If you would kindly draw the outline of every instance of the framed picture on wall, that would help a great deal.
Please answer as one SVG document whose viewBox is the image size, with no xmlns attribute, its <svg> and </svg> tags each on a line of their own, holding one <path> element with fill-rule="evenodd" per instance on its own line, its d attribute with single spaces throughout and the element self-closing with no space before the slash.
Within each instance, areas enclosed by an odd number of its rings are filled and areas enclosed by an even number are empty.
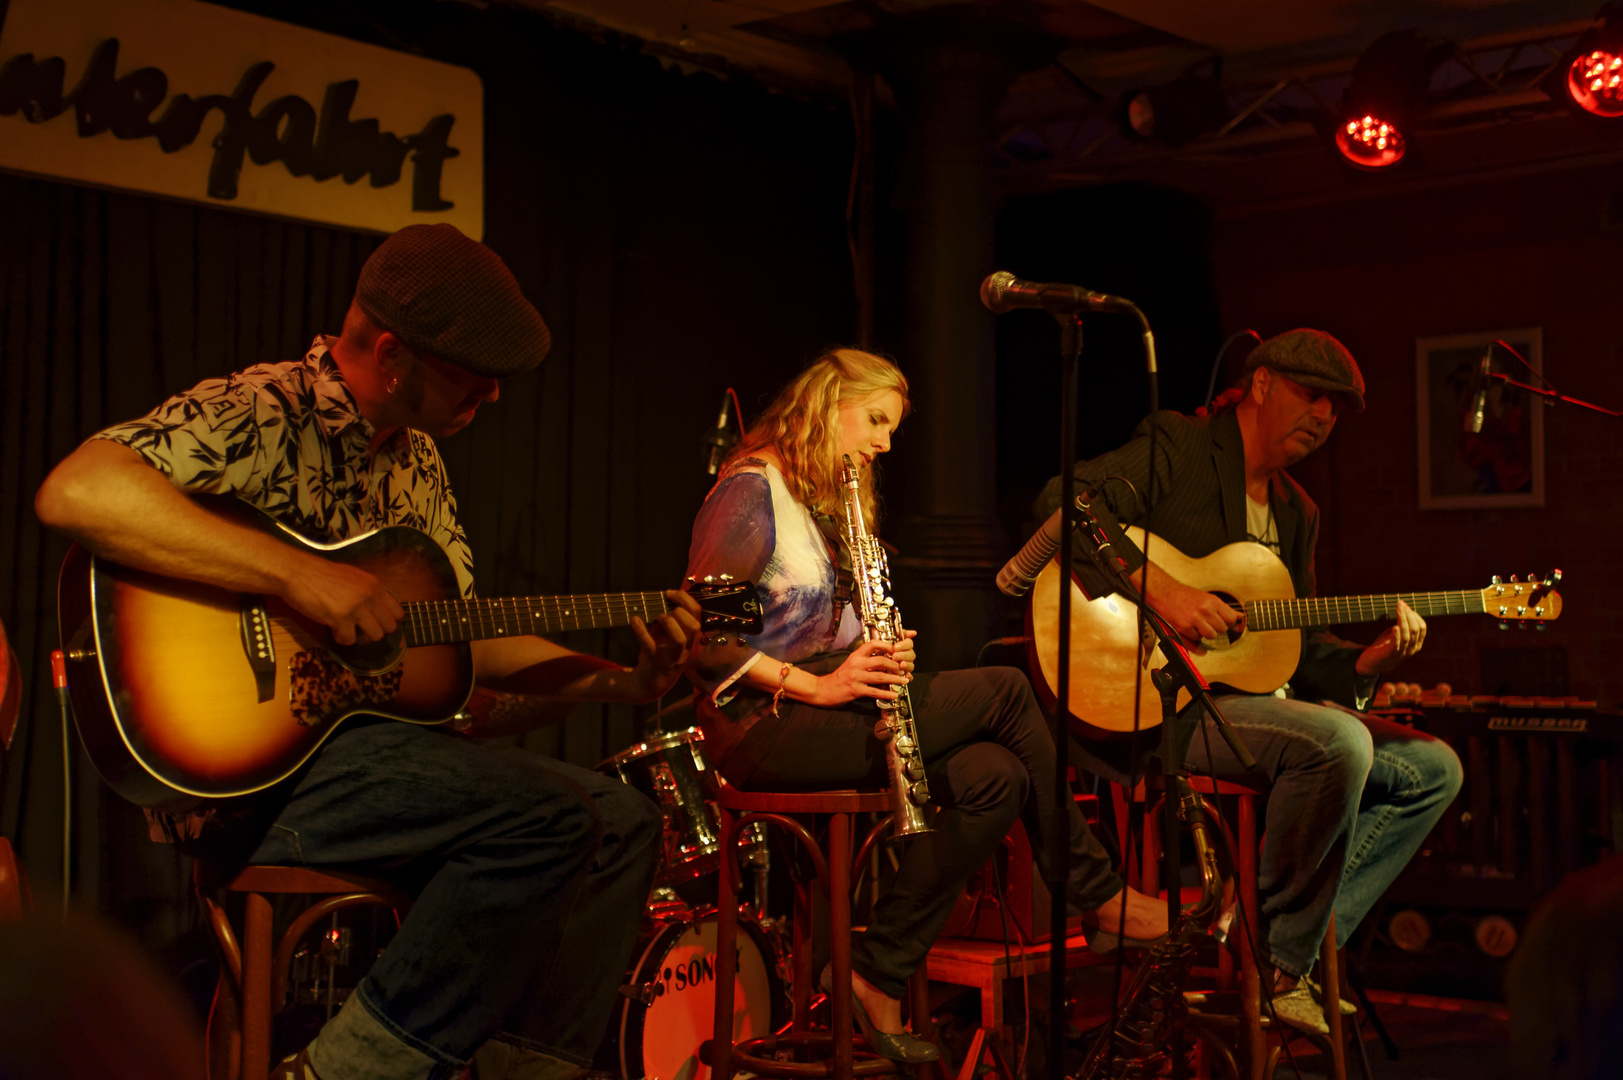
<svg viewBox="0 0 1623 1080">
<path fill-rule="evenodd" d="M 1497 379 L 1481 379 L 1484 356 L 1493 370 L 1536 385 L 1539 380 L 1527 371 L 1541 372 L 1541 329 L 1537 327 L 1417 338 L 1416 345 L 1420 509 L 1543 507 L 1544 503 L 1543 407 L 1539 398 Z M 1482 416 L 1480 431 L 1471 430 L 1480 397 Z"/>
</svg>

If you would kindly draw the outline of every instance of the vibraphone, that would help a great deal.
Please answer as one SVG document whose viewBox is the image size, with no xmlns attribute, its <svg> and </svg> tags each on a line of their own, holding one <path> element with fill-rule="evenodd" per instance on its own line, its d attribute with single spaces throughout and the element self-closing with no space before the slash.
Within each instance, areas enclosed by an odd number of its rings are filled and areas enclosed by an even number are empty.
<svg viewBox="0 0 1623 1080">
<path fill-rule="evenodd" d="M 1373 712 L 1408 723 L 1448 742 L 1458 753 L 1466 770 L 1463 790 L 1408 870 L 1388 894 L 1389 901 L 1526 911 L 1568 872 L 1614 852 L 1623 833 L 1623 808 L 1617 780 L 1623 760 L 1623 713 L 1577 698 L 1461 696 L 1435 693 L 1377 698 Z"/>
</svg>

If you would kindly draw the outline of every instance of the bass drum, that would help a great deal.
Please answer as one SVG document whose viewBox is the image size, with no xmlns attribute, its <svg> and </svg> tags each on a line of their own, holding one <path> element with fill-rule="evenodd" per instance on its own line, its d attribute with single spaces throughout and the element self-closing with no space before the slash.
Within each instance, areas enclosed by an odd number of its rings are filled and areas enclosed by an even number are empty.
<svg viewBox="0 0 1623 1080">
<path fill-rule="evenodd" d="M 713 1037 L 717 915 L 713 910 L 683 920 L 656 925 L 631 974 L 629 989 L 640 991 L 649 1004 L 627 998 L 612 1017 L 607 1039 L 597 1055 L 597 1068 L 631 1080 L 709 1080 L 711 1069 L 698 1058 L 700 1045 Z M 765 936 L 753 916 L 742 912 L 739 917 L 738 954 L 733 1009 L 733 1041 L 768 1035 L 782 1025 L 786 1009 L 782 983 Z"/>
</svg>

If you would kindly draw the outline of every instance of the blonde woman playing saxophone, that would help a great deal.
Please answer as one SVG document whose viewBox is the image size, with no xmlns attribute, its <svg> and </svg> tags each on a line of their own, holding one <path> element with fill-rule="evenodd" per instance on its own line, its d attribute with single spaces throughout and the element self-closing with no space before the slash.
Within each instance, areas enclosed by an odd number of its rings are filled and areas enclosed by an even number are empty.
<svg viewBox="0 0 1623 1080">
<path fill-rule="evenodd" d="M 1022 672 L 1005 667 L 918 674 L 911 630 L 897 643 L 865 642 L 840 571 L 844 530 L 840 464 L 845 455 L 859 468 L 859 498 L 868 527 L 877 534 L 874 464 L 909 409 L 907 380 L 887 358 L 841 348 L 821 357 L 783 389 L 728 457 L 694 524 L 688 573 L 730 575 L 757 581 L 764 608 L 764 632 L 749 638 L 730 634 L 708 637 L 689 668 L 708 753 L 731 785 L 769 791 L 886 786 L 886 752 L 874 733 L 879 701 L 896 700 L 896 686 L 907 684 L 936 816 L 933 829 L 904 841 L 894 884 L 876 906 L 870 924 L 852 944 L 854 1015 L 873 1049 L 894 1061 L 933 1061 L 937 1048 L 902 1030 L 900 996 L 945 922 L 964 883 L 989 857 L 1018 818 L 1025 822 L 1039 866 L 1048 860 L 1055 750 L 1045 718 Z M 1114 931 L 1125 903 L 1125 935 L 1130 939 L 1155 939 L 1167 930 L 1165 905 L 1126 888 L 1073 804 L 1070 814 L 1069 907 Z"/>
</svg>

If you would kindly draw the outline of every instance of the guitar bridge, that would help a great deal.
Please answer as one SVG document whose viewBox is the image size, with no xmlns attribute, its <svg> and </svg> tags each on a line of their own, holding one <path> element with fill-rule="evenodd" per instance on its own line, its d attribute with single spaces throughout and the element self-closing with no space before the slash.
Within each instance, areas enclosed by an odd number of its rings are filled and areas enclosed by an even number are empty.
<svg viewBox="0 0 1623 1080">
<path fill-rule="evenodd" d="M 258 703 L 264 703 L 273 699 L 275 686 L 275 654 L 270 622 L 267 611 L 258 597 L 244 596 L 239 621 L 239 629 L 243 647 L 255 679 Z"/>
</svg>

